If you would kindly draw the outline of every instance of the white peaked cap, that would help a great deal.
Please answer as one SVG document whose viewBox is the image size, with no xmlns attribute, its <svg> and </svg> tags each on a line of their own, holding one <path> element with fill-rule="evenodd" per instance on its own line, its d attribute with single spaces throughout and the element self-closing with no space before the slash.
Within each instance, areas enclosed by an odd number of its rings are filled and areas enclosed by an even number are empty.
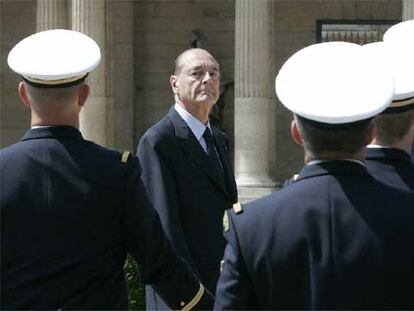
<svg viewBox="0 0 414 311">
<path fill-rule="evenodd" d="M 395 44 L 412 45 L 414 41 L 413 30 L 414 32 L 414 20 L 409 20 L 398 23 L 392 26 L 385 32 L 383 37 L 383 41 L 388 43 Z"/>
<path fill-rule="evenodd" d="M 414 81 L 413 77 L 414 71 L 414 48 L 409 54 L 407 49 L 401 49 L 382 41 L 380 42 L 376 42 L 364 45 L 364 48 L 368 50 L 371 53 L 372 57 L 377 57 L 378 65 L 387 66 L 392 73 L 394 81 L 394 87 L 395 85 L 393 100 L 395 101 L 401 101 L 402 104 L 407 102 L 401 100 L 410 98 L 414 96 Z M 392 102 L 391 107 L 396 103 Z"/>
<path fill-rule="evenodd" d="M 393 103 L 392 106 L 398 105 L 410 105 L 414 103 L 414 99 L 407 101 L 403 101 L 414 97 L 414 20 L 409 20 L 397 24 L 389 28 L 385 33 L 383 38 L 385 47 L 387 49 L 393 71 L 395 82 L 395 92 L 394 101 L 401 101 L 398 103 Z"/>
<path fill-rule="evenodd" d="M 394 88 L 392 76 L 387 68 L 379 65 L 362 46 L 353 43 L 341 42 L 328 42 L 315 44 L 301 49 L 289 58 L 284 64 L 277 75 L 275 84 L 277 96 L 284 106 L 294 113 L 306 119 L 322 123 L 333 124 L 341 124 L 350 123 L 370 118 L 382 112 L 390 103 L 392 99 Z"/>
<path fill-rule="evenodd" d="M 22 76 L 27 80 L 40 86 L 45 85 L 58 86 L 76 81 L 81 79 L 98 66 L 101 60 L 101 54 L 100 49 L 96 42 L 86 35 L 76 31 L 59 29 L 54 29 L 37 33 L 25 38 L 15 45 L 8 55 L 8 64 L 11 69 Z"/>
</svg>

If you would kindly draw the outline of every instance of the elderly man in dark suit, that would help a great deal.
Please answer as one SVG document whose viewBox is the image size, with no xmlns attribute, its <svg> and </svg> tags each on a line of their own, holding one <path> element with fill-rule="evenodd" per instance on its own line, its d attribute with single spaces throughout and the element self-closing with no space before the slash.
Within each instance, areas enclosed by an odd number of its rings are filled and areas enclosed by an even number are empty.
<svg viewBox="0 0 414 311">
<path fill-rule="evenodd" d="M 164 229 L 176 251 L 190 266 L 209 291 L 214 292 L 219 274 L 220 264 L 224 251 L 225 241 L 222 235 L 222 224 L 223 214 L 237 199 L 237 190 L 232 168 L 228 154 L 228 143 L 226 135 L 214 127 L 209 122 L 209 114 L 219 97 L 220 75 L 219 64 L 210 53 L 202 49 L 189 49 L 177 57 L 175 64 L 175 71 L 169 80 L 174 94 L 175 103 L 166 116 L 146 132 L 140 141 L 137 152 L 142 166 L 142 178 L 150 198 L 160 217 Z M 151 288 L 147 288 L 147 309 L 161 309 L 165 308 L 160 298 L 153 294 Z"/>
<path fill-rule="evenodd" d="M 387 107 L 393 95 L 393 80 L 358 44 L 331 42 L 310 46 L 296 53 L 283 65 L 276 80 L 276 88 L 279 99 L 295 115 L 291 127 L 291 134 L 295 141 L 304 147 L 306 164 L 292 184 L 276 193 L 254 202 L 228 211 L 224 229 L 228 244 L 226 248 L 223 269 L 217 287 L 215 306 L 216 310 L 261 309 L 267 310 L 286 309 L 380 309 L 413 308 L 412 281 L 414 277 L 414 207 L 414 193 L 390 187 L 376 180 L 368 173 L 363 161 L 365 146 L 373 136 L 375 126 L 371 119 Z"/>
<path fill-rule="evenodd" d="M 373 140 L 367 149 L 366 158 L 366 162 L 369 172 L 377 179 L 389 185 L 408 190 L 414 191 L 414 163 L 411 153 L 412 144 L 414 137 L 414 82 L 413 78 L 414 64 L 412 60 L 414 53 L 414 20 L 399 23 L 391 27 L 384 35 L 384 41 L 369 44 L 364 47 L 374 54 L 383 55 L 381 62 L 389 65 L 394 78 L 395 89 L 392 103 L 383 113 L 376 118 L 377 131 Z"/>
<path fill-rule="evenodd" d="M 100 49 L 92 39 L 78 32 L 66 30 L 52 30 L 34 34 L 18 43 L 9 54 L 8 61 L 10 68 L 21 75 L 24 81 L 19 84 L 19 96 L 31 111 L 31 128 L 19 142 L 0 151 L 1 263 L 1 295 L 0 304 L 2 310 L 27 309 L 45 310 L 50 309 L 128 309 L 127 296 L 123 267 L 127 252 L 139 263 L 142 278 L 145 283 L 151 283 L 172 308 L 188 310 L 197 305 L 202 308 L 211 304 L 212 298 L 203 295 L 203 288 L 193 274 L 175 254 L 162 230 L 159 218 L 149 201 L 140 178 L 140 168 L 138 159 L 127 152 L 122 153 L 102 147 L 84 139 L 79 131 L 79 114 L 89 94 L 89 88 L 85 81 L 86 75 L 99 64 L 101 58 Z"/>
</svg>

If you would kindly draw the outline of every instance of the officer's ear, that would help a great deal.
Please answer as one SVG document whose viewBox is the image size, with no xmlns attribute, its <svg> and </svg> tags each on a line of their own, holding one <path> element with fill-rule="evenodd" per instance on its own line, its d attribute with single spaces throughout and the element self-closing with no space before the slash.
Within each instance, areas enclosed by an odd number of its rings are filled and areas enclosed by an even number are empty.
<svg viewBox="0 0 414 311">
<path fill-rule="evenodd" d="M 80 87 L 78 95 L 78 103 L 80 107 L 82 107 L 84 106 L 87 99 L 90 93 L 90 87 L 86 84 L 85 84 Z"/>
<path fill-rule="evenodd" d="M 294 118 L 291 122 L 291 126 L 290 131 L 291 131 L 291 135 L 294 141 L 299 145 L 303 146 L 303 140 L 301 136 L 300 132 L 298 128 L 298 125 L 295 119 Z"/>
<path fill-rule="evenodd" d="M 31 105 L 31 101 L 29 95 L 28 95 L 26 87 L 24 82 L 20 82 L 18 88 L 18 90 L 19 96 L 22 101 L 26 106 L 30 107 Z"/>
<path fill-rule="evenodd" d="M 171 75 L 170 79 L 170 83 L 172 91 L 173 91 L 174 95 L 178 95 L 178 77 L 175 75 Z"/>
</svg>

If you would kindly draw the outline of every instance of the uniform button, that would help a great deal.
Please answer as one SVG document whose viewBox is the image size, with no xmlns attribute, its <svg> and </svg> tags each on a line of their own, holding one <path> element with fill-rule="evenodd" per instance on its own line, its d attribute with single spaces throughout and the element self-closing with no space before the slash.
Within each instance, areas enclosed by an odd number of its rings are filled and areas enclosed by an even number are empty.
<svg viewBox="0 0 414 311">
<path fill-rule="evenodd" d="M 180 304 L 181 307 L 185 306 L 185 302 L 181 301 Z"/>
</svg>

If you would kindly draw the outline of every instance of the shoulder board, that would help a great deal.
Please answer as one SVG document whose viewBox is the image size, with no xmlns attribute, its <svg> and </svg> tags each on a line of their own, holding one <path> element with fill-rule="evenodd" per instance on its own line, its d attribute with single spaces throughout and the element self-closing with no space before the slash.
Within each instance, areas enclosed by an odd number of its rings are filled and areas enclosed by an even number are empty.
<svg viewBox="0 0 414 311">
<path fill-rule="evenodd" d="M 130 155 L 131 153 L 128 151 L 124 151 L 122 154 L 121 159 L 121 163 L 127 163 Z"/>
<path fill-rule="evenodd" d="M 236 202 L 238 203 L 233 204 L 233 209 L 235 213 L 235 214 L 239 214 L 243 212 L 242 206 L 241 206 L 240 202 Z"/>
<path fill-rule="evenodd" d="M 227 232 L 229 229 L 229 221 L 226 209 L 224 212 L 223 219 L 223 226 L 224 232 Z"/>
</svg>

